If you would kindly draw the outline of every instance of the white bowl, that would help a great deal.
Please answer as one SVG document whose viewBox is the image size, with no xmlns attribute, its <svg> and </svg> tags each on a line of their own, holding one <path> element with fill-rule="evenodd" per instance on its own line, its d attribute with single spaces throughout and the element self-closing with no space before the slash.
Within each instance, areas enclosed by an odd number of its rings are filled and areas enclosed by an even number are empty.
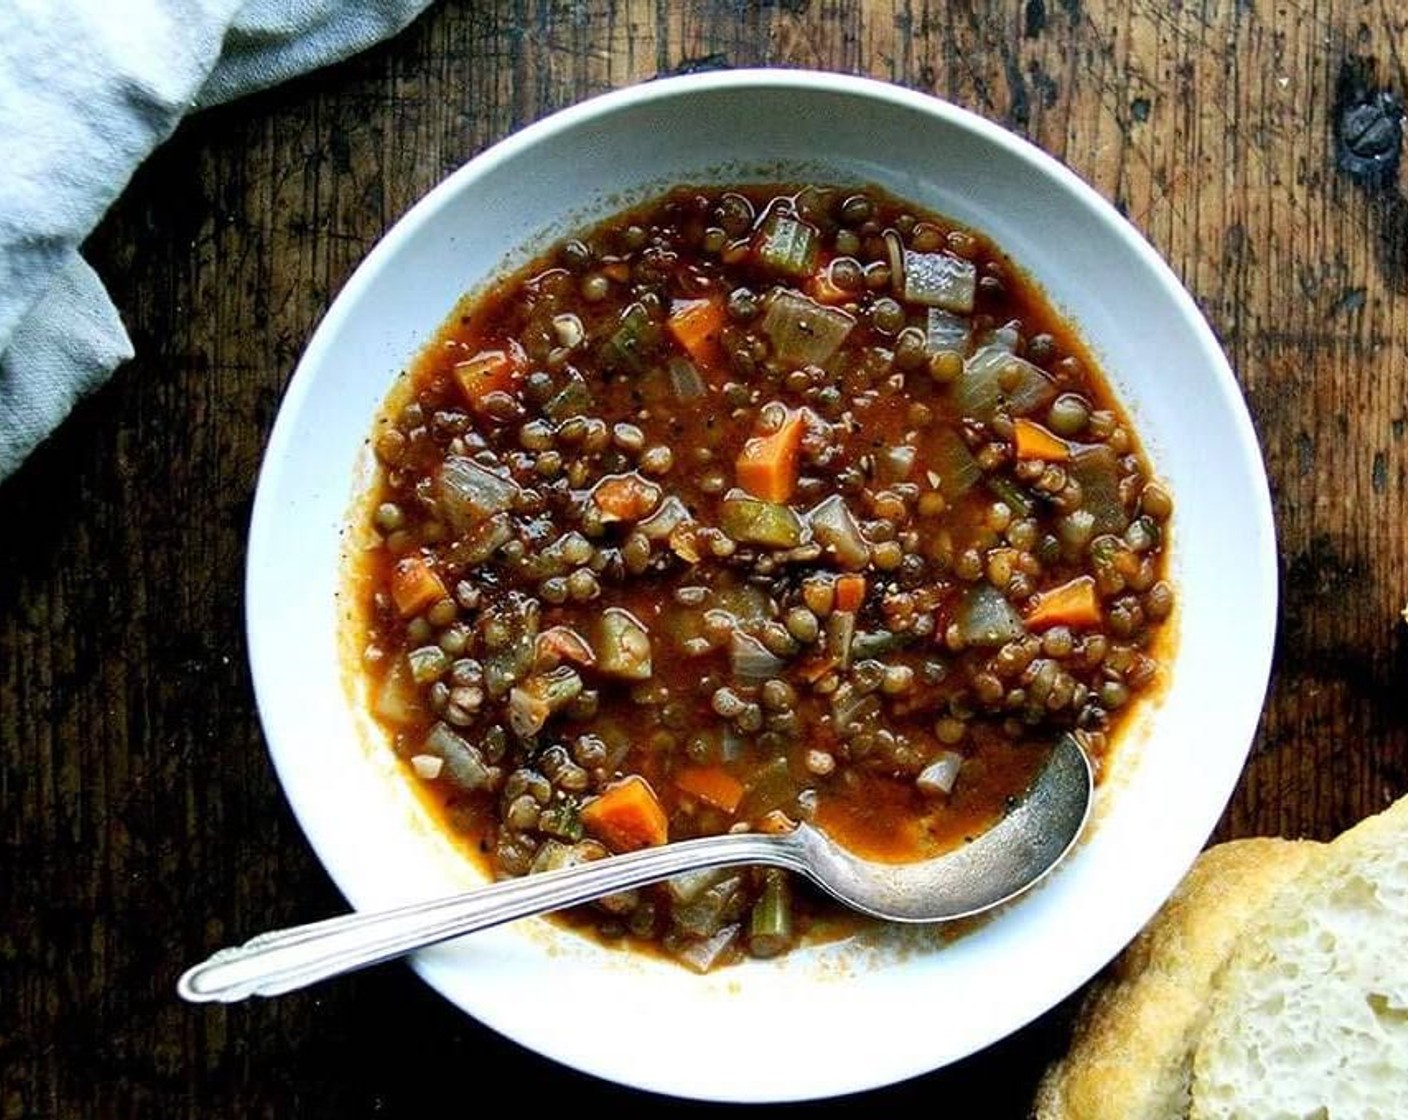
<svg viewBox="0 0 1408 1120">
<path fill-rule="evenodd" d="M 1212 333 L 1173 274 L 1130 225 L 1065 167 L 999 127 L 936 99 L 868 80 L 802 72 L 741 70 L 653 82 L 594 99 L 533 125 L 475 158 L 427 196 L 369 254 L 316 330 L 278 415 L 259 482 L 249 542 L 247 615 L 254 684 L 272 756 L 289 799 L 316 852 L 352 904 L 363 909 L 434 896 L 480 880 L 430 822 L 346 691 L 339 641 L 339 572 L 345 515 L 369 472 L 368 432 L 389 386 L 464 294 L 582 225 L 677 182 L 816 181 L 871 183 L 986 232 L 1040 283 L 1090 343 L 1174 496 L 1172 577 L 1180 597 L 1178 647 L 1164 694 L 1127 735 L 1088 839 L 1043 887 L 951 944 L 933 931 L 803 951 L 698 977 L 676 966 L 601 947 L 541 919 L 495 929 L 419 955 L 413 965 L 424 979 L 481 1022 L 556 1061 L 627 1085 L 705 1100 L 768 1101 L 821 1097 L 877 1087 L 946 1065 L 1016 1030 L 1078 988 L 1119 950 L 1168 895 L 1208 837 L 1234 787 L 1256 725 L 1268 675 L 1276 609 L 1275 549 L 1267 483 L 1245 404 Z"/>
</svg>

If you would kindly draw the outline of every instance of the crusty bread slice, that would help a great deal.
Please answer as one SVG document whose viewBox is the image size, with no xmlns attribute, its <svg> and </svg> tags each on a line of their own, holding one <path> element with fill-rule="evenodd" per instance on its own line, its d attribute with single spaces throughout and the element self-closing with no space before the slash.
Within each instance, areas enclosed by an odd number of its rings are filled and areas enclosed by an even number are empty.
<svg viewBox="0 0 1408 1120">
<path fill-rule="evenodd" d="M 1192 1093 L 1192 1120 L 1405 1120 L 1408 1116 L 1408 797 L 1358 825 L 1315 853 L 1298 880 L 1252 919 L 1216 981 L 1205 1028 L 1196 1047 Z"/>
<path fill-rule="evenodd" d="M 1204 851 L 1172 897 L 1118 959 L 1107 978 L 1096 986 L 1083 1008 L 1068 1055 L 1048 1071 L 1039 1088 L 1035 1114 L 1038 1120 L 1185 1120 L 1188 1114 L 1192 1051 L 1204 1021 L 1213 979 L 1249 918 L 1300 871 L 1319 844 L 1258 837 L 1224 843 Z"/>
</svg>

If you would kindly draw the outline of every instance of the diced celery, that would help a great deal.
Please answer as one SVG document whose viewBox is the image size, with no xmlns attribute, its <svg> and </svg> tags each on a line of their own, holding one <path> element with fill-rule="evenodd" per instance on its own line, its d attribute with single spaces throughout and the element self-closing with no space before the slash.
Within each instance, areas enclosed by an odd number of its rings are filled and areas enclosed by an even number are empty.
<svg viewBox="0 0 1408 1120">
<path fill-rule="evenodd" d="M 622 313 L 617 329 L 600 347 L 598 357 L 604 367 L 610 370 L 624 370 L 638 375 L 649 366 L 661 338 L 660 327 L 641 303 L 634 303 Z"/>
<path fill-rule="evenodd" d="M 748 942 L 749 951 L 754 957 L 767 958 L 774 957 L 788 948 L 794 937 L 790 886 L 786 873 L 779 869 L 769 869 L 765 874 L 764 888 L 750 915 Z"/>
<path fill-rule="evenodd" d="M 806 537 L 806 527 L 798 515 L 785 505 L 744 497 L 729 497 L 720 504 L 720 527 L 733 540 L 740 543 L 751 543 L 780 548 L 789 548 L 799 546 Z"/>
<path fill-rule="evenodd" d="M 815 268 L 819 241 L 818 232 L 813 226 L 794 215 L 774 210 L 764 221 L 755 238 L 755 251 L 758 262 L 763 266 L 789 277 L 800 278 L 808 276 Z"/>
</svg>

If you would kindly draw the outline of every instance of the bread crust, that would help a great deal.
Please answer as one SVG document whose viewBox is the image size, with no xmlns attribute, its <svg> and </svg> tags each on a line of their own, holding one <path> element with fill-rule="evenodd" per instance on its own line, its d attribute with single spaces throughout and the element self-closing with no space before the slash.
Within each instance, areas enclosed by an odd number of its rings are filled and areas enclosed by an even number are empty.
<svg viewBox="0 0 1408 1120">
<path fill-rule="evenodd" d="M 1087 997 L 1068 1054 L 1050 1068 L 1039 1086 L 1034 1112 L 1035 1120 L 1183 1120 L 1188 1114 L 1193 1049 L 1205 1022 L 1214 979 L 1249 920 L 1302 871 L 1320 844 L 1267 837 L 1227 842 L 1207 849 L 1197 860 L 1176 891 Z"/>
<path fill-rule="evenodd" d="M 1367 818 L 1316 852 L 1294 884 L 1252 917 L 1217 979 L 1194 1059 L 1191 1117 L 1195 1120 L 1294 1120 L 1309 1116 L 1353 1117 L 1357 1120 L 1401 1120 L 1408 1115 L 1408 800 L 1407 796 L 1380 814 Z"/>
</svg>

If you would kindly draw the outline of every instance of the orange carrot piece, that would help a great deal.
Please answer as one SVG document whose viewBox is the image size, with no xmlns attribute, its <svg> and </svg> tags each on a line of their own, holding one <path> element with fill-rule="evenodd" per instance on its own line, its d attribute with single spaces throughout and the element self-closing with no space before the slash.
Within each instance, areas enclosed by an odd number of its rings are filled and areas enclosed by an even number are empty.
<svg viewBox="0 0 1408 1120">
<path fill-rule="evenodd" d="M 400 560 L 393 570 L 391 584 L 392 596 L 398 610 L 404 618 L 418 614 L 432 604 L 447 597 L 447 591 L 442 581 L 423 558 L 412 556 Z"/>
<path fill-rule="evenodd" d="M 585 829 L 615 852 L 623 852 L 664 844 L 668 836 L 668 821 L 664 810 L 649 783 L 639 775 L 632 775 L 610 786 L 582 808 L 580 818 Z"/>
<path fill-rule="evenodd" d="M 592 491 L 593 500 L 601 511 L 604 520 L 634 520 L 644 517 L 655 509 L 661 498 L 661 488 L 634 473 L 619 475 L 610 475 L 600 480 Z"/>
<path fill-rule="evenodd" d="M 476 408 L 492 391 L 513 392 L 523 365 L 520 352 L 514 343 L 508 347 L 482 350 L 469 359 L 456 363 L 452 372 L 467 402 Z"/>
<path fill-rule="evenodd" d="M 1014 419 L 1014 440 L 1017 459 L 1040 459 L 1055 462 L 1064 462 L 1070 458 L 1070 448 L 1066 442 L 1038 423 L 1022 418 Z"/>
<path fill-rule="evenodd" d="M 716 808 L 730 814 L 735 812 L 744 795 L 744 785 L 720 766 L 703 766 L 684 769 L 677 772 L 674 777 L 676 787 Z"/>
<path fill-rule="evenodd" d="M 836 610 L 853 612 L 859 609 L 863 602 L 867 587 L 866 576 L 854 573 L 840 575 L 836 580 L 834 605 Z"/>
<path fill-rule="evenodd" d="M 1094 579 L 1090 576 L 1081 576 L 1036 596 L 1034 605 L 1024 618 L 1028 629 L 1042 629 L 1057 625 L 1084 627 L 1097 625 L 1102 620 Z"/>
<path fill-rule="evenodd" d="M 719 364 L 723 356 L 719 341 L 720 332 L 728 317 L 724 303 L 721 299 L 674 300 L 668 322 L 669 331 L 699 367 L 709 367 Z"/>
<path fill-rule="evenodd" d="M 752 495 L 765 501 L 784 503 L 790 499 L 799 473 L 798 463 L 805 420 L 802 410 L 791 412 L 778 430 L 768 435 L 750 438 L 745 444 L 736 461 L 737 483 Z"/>
</svg>

